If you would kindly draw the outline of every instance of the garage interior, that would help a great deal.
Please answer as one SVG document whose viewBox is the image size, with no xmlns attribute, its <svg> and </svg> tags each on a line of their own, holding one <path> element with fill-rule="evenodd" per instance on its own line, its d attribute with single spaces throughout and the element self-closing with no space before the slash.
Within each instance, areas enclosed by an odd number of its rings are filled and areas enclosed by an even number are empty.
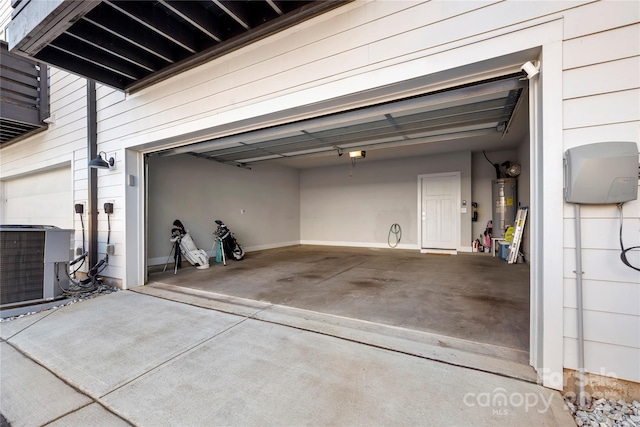
<svg viewBox="0 0 640 427">
<path fill-rule="evenodd" d="M 511 264 L 489 252 L 471 252 L 473 239 L 481 239 L 492 217 L 492 182 L 501 166 L 518 163 L 523 171 L 518 179 L 517 206 L 529 206 L 529 137 L 528 82 L 524 73 L 512 73 L 501 77 L 367 107 L 167 149 L 147 155 L 147 285 L 139 291 L 179 299 L 181 291 L 211 300 L 233 298 L 240 306 L 248 300 L 325 315 L 327 319 L 348 319 L 368 330 L 373 325 L 392 334 L 411 333 L 425 344 L 486 356 L 494 360 L 477 368 L 535 381 L 536 376 L 529 364 L 529 268 L 526 262 Z M 452 247 L 429 247 L 425 242 L 420 189 L 422 175 L 460 173 L 458 242 Z M 175 275 L 169 233 L 174 219 L 181 219 L 197 246 L 212 255 L 209 269 L 197 269 L 185 262 Z M 226 266 L 216 262 L 213 233 L 216 219 L 223 220 L 248 252 L 242 261 L 228 261 Z M 449 353 L 432 356 L 453 364 L 475 364 Z M 521 251 L 528 262 L 528 230 L 526 226 Z M 390 232 L 393 223 L 401 226 L 401 239 Z M 365 152 L 351 158 L 351 151 Z"/>
</svg>

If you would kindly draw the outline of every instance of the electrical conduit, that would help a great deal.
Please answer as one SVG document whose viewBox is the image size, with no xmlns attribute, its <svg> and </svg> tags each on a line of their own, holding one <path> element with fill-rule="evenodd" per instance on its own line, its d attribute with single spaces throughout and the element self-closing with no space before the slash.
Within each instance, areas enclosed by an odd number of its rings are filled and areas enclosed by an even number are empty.
<svg viewBox="0 0 640 427">
<path fill-rule="evenodd" d="M 577 307 L 577 330 L 578 350 L 577 354 L 578 358 L 578 365 L 576 385 L 577 389 L 576 393 L 580 407 L 586 407 L 585 384 L 584 340 L 583 329 L 583 300 L 582 277 L 583 273 L 582 269 L 581 248 L 581 221 L 580 204 L 574 204 L 575 214 L 576 264 L 576 285 Z"/>
</svg>

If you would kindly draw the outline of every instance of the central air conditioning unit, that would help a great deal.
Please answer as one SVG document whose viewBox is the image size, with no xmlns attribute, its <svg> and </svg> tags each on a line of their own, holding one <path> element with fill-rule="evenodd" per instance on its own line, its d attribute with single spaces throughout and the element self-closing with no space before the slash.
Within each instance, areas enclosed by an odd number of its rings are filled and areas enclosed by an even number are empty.
<svg viewBox="0 0 640 427">
<path fill-rule="evenodd" d="M 68 288 L 68 278 L 65 270 L 72 256 L 71 241 L 74 230 L 62 229 L 53 226 L 31 225 L 0 225 L 0 308 L 4 309 L 9 307 L 54 300 L 62 294 L 61 287 Z"/>
</svg>

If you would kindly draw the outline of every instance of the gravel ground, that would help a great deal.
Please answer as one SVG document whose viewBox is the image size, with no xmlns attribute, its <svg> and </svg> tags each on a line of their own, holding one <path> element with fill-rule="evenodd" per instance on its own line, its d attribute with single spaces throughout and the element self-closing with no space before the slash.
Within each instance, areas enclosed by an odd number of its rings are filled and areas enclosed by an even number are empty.
<svg viewBox="0 0 640 427">
<path fill-rule="evenodd" d="M 594 394 L 594 398 L 587 401 L 586 406 L 581 407 L 575 400 L 575 396 L 565 397 L 566 404 L 571 411 L 577 426 L 594 427 L 640 427 L 640 402 L 634 400 L 630 403 L 623 400 L 609 400 Z"/>
<path fill-rule="evenodd" d="M 18 316 L 9 317 L 5 318 L 0 318 L 0 322 L 4 322 L 9 321 L 31 315 L 41 311 L 50 310 L 54 310 L 64 306 L 72 305 L 80 301 L 86 300 L 102 295 L 104 295 L 119 291 L 118 288 L 110 286 L 103 284 L 101 284 L 94 290 L 82 293 L 77 293 L 74 295 L 74 299 L 64 304 L 59 305 L 42 310 L 30 312 L 25 313 Z"/>
</svg>

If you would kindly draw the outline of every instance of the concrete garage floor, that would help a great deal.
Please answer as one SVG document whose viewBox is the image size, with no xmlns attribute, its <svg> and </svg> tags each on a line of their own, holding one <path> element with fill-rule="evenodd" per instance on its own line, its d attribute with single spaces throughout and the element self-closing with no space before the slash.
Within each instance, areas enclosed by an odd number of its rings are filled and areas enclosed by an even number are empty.
<svg viewBox="0 0 640 427">
<path fill-rule="evenodd" d="M 227 261 L 226 267 L 211 258 L 211 268 L 199 271 L 186 263 L 174 276 L 172 263 L 164 273 L 161 266 L 151 267 L 146 293 L 151 293 L 153 287 L 167 285 L 258 301 L 351 319 L 355 319 L 374 324 L 448 337 L 473 352 L 475 343 L 479 344 L 478 351 L 488 354 L 486 348 L 491 347 L 507 359 L 528 367 L 529 326 L 529 267 L 525 264 L 510 265 L 488 254 L 433 255 L 404 250 L 309 246 L 303 245 L 249 253 L 243 261 Z M 453 345 L 439 338 L 436 343 L 444 348 Z"/>
</svg>

